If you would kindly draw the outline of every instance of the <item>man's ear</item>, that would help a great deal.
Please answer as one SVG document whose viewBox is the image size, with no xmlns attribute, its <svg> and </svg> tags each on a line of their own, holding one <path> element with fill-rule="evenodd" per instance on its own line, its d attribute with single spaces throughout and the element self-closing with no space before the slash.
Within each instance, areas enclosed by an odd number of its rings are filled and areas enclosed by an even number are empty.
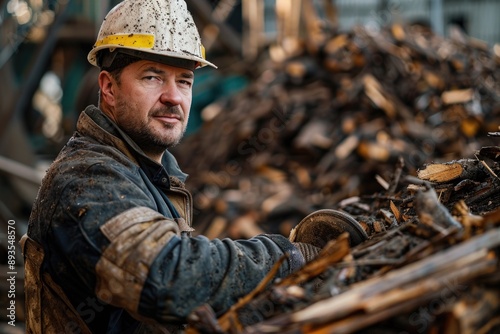
<svg viewBox="0 0 500 334">
<path fill-rule="evenodd" d="M 114 106 L 115 104 L 114 87 L 115 89 L 116 82 L 108 71 L 101 71 L 98 78 L 99 88 L 100 86 L 101 96 L 102 102 L 103 102 L 110 106 Z"/>
</svg>

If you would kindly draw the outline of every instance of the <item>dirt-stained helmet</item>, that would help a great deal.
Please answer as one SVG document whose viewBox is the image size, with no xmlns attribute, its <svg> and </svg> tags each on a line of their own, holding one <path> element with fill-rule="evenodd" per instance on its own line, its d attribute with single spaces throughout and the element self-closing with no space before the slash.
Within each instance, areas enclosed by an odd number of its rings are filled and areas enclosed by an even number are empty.
<svg viewBox="0 0 500 334">
<path fill-rule="evenodd" d="M 93 66 L 103 67 L 102 61 L 112 62 L 115 54 L 124 53 L 142 59 L 146 59 L 186 68 L 194 69 L 208 65 L 216 68 L 216 66 L 205 59 L 205 52 L 197 28 L 184 0 L 125 0 L 113 8 L 106 16 L 102 24 L 96 41 L 93 48 L 88 55 L 88 60 Z M 102 54 L 112 55 L 111 59 L 103 59 Z M 109 52 L 100 52 L 107 49 Z"/>
</svg>

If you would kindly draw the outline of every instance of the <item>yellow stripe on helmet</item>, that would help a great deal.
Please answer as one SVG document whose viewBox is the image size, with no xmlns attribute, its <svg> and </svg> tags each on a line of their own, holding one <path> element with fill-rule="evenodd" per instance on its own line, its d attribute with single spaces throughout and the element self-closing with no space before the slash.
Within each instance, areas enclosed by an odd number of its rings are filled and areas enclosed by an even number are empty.
<svg viewBox="0 0 500 334">
<path fill-rule="evenodd" d="M 200 54 L 202 59 L 206 59 L 205 48 L 204 46 L 200 44 Z"/>
<path fill-rule="evenodd" d="M 153 48 L 155 40 L 155 36 L 151 34 L 117 34 L 104 37 L 103 39 L 99 40 L 95 43 L 95 48 L 104 45 L 109 45 L 125 47 L 144 48 L 149 49 Z"/>
</svg>

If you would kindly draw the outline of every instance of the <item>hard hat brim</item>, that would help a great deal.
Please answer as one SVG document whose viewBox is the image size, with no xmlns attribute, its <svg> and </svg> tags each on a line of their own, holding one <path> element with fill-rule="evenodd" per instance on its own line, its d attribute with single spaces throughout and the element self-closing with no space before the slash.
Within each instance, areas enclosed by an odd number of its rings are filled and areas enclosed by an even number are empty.
<svg viewBox="0 0 500 334">
<path fill-rule="evenodd" d="M 206 66 L 210 66 L 217 69 L 216 65 L 200 57 L 193 55 L 186 56 L 185 54 L 179 55 L 178 53 L 167 51 L 157 52 L 159 51 L 152 52 L 145 49 L 139 51 L 135 48 L 132 48 L 113 45 L 101 45 L 93 48 L 89 53 L 87 57 L 89 63 L 97 67 L 101 67 L 101 64 L 98 64 L 97 57 L 98 52 L 102 50 L 109 49 L 111 53 L 119 50 L 123 52 L 137 57 L 142 59 L 149 60 L 173 66 L 185 63 L 181 61 L 176 62 L 176 59 L 191 61 L 196 63 L 194 70 Z M 187 68 L 184 66 L 177 66 L 180 67 Z"/>
</svg>

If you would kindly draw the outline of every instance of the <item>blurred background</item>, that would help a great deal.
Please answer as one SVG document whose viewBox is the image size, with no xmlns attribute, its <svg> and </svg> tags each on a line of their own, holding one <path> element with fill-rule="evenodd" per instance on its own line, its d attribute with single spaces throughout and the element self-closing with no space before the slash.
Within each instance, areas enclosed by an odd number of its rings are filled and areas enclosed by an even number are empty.
<svg viewBox="0 0 500 334">
<path fill-rule="evenodd" d="M 271 68 L 278 74 L 281 70 L 279 66 L 292 56 L 314 53 L 311 48 L 312 31 L 319 26 L 312 24 L 311 17 L 330 33 L 329 39 L 343 34 L 356 43 L 355 27 L 361 27 L 372 36 L 386 28 L 397 24 L 422 27 L 421 35 L 427 38 L 430 31 L 444 40 L 465 38 L 461 44 L 481 51 L 480 55 L 488 59 L 488 80 L 495 80 L 498 73 L 500 30 L 500 1 L 495 0 L 220 0 L 185 0 L 197 23 L 209 60 L 217 65 L 219 69 L 204 68 L 197 70 L 193 96 L 193 103 L 187 137 L 188 146 L 176 148 L 183 166 L 191 173 L 196 170 L 185 155 L 193 145 L 193 140 L 201 141 L 203 137 L 198 137 L 215 106 L 224 110 L 220 101 L 225 101 L 227 107 L 236 108 L 226 102 L 239 96 L 262 80 L 262 74 Z M 0 0 L 0 257 L 3 269 L 6 258 L 7 220 L 15 220 L 18 237 L 25 233 L 31 207 L 45 170 L 74 131 L 78 115 L 86 106 L 97 102 L 96 70 L 86 60 L 105 14 L 120 1 L 112 0 Z M 494 93 L 487 109 L 495 116 L 483 127 L 469 131 L 461 130 L 470 138 L 497 129 L 496 106 L 498 90 L 494 83 L 489 86 Z M 456 51 L 459 60 L 467 64 L 469 52 Z M 440 91 L 468 88 L 463 85 L 442 87 Z M 437 157 L 430 154 L 417 162 L 422 163 Z M 406 40 L 410 34 L 406 33 L 398 42 Z M 196 212 L 213 207 L 205 205 Z M 457 136 L 461 136 L 459 128 L 454 128 Z M 206 196 L 213 187 L 202 191 Z M 457 151 L 454 157 L 460 156 L 464 151 Z M 430 43 L 426 46 L 432 51 L 434 46 Z M 430 128 L 438 123 L 426 123 Z M 265 97 L 260 95 L 256 98 L 260 101 Z M 345 78 L 351 74 L 344 70 Z M 228 136 L 227 141 L 237 140 Z M 22 261 L 19 251 L 19 266 Z M 244 99 L 251 101 L 247 94 Z"/>
</svg>

